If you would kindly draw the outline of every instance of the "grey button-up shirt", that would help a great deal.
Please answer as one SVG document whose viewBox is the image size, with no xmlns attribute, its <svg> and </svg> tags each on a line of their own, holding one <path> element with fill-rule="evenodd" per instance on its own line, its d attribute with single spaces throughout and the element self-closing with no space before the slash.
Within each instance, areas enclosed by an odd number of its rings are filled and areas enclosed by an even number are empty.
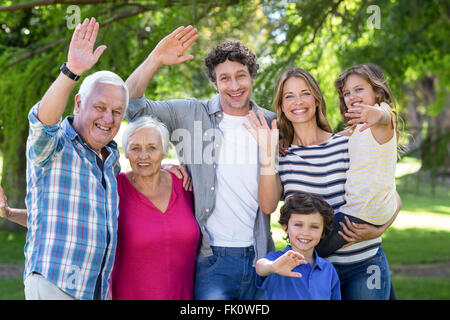
<svg viewBox="0 0 450 320">
<path fill-rule="evenodd" d="M 174 145 L 181 163 L 185 165 L 192 178 L 195 202 L 195 214 L 202 234 L 202 238 L 198 255 L 203 256 L 212 255 L 209 236 L 206 230 L 206 221 L 214 210 L 216 195 L 215 185 L 216 181 L 216 171 L 218 156 L 220 151 L 222 135 L 219 128 L 219 124 L 223 116 L 223 112 L 220 106 L 220 95 L 216 96 L 209 100 L 186 99 L 162 101 L 154 101 L 146 99 L 145 97 L 130 99 L 126 114 L 127 119 L 132 121 L 141 116 L 150 115 L 165 123 L 170 133 L 170 140 Z M 262 258 L 270 251 L 275 249 L 270 230 L 270 215 L 266 215 L 258 208 L 255 220 L 254 231 L 255 263 L 257 259 Z M 251 100 L 251 107 L 261 110 L 268 124 L 277 116 L 272 112 L 259 107 Z"/>
</svg>

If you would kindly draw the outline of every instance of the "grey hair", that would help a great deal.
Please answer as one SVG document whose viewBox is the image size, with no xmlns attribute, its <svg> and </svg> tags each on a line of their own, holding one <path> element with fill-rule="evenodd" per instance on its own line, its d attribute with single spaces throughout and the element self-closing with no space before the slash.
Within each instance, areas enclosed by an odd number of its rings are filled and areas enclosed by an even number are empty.
<svg viewBox="0 0 450 320">
<path fill-rule="evenodd" d="M 137 119 L 136 121 L 130 122 L 126 129 L 124 130 L 122 138 L 122 143 L 123 151 L 126 153 L 129 141 L 129 138 L 133 135 L 138 131 L 145 128 L 153 128 L 157 130 L 160 135 L 162 144 L 163 152 L 166 156 L 169 151 L 169 132 L 165 124 L 158 120 L 150 116 L 144 116 Z"/>
<path fill-rule="evenodd" d="M 105 71 L 99 71 L 92 74 L 85 78 L 81 84 L 78 93 L 80 95 L 81 103 L 81 108 L 84 108 L 86 100 L 90 94 L 97 83 L 110 84 L 118 87 L 122 87 L 125 91 L 126 95 L 126 99 L 125 110 L 127 109 L 128 105 L 129 96 L 129 92 L 127 87 L 125 83 L 121 78 L 121 77 L 114 73 L 113 72 L 104 70 Z"/>
</svg>

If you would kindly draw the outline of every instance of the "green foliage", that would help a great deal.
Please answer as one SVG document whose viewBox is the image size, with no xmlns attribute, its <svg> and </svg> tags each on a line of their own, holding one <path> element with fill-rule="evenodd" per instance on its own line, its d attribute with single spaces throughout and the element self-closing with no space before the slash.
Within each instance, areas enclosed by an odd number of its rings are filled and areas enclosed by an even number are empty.
<svg viewBox="0 0 450 320">
<path fill-rule="evenodd" d="M 4 230 L 0 228 L 0 264 L 10 264 L 23 265 L 24 261 L 24 247 L 25 243 L 26 233 L 22 232 L 11 232 Z"/>
<path fill-rule="evenodd" d="M 199 29 L 199 40 L 189 51 L 196 58 L 184 64 L 161 68 L 145 92 L 147 97 L 158 100 L 189 97 L 208 98 L 215 93 L 204 72 L 203 57 L 215 46 L 228 38 L 239 39 L 253 50 L 259 58 L 260 70 L 253 89 L 255 101 L 264 108 L 271 108 L 273 92 L 277 78 L 286 67 L 297 66 L 308 70 L 318 81 L 328 106 L 327 115 L 335 131 L 343 127 L 333 82 L 339 73 L 350 65 L 367 62 L 379 64 L 385 72 L 397 98 L 401 115 L 406 116 L 406 106 L 416 94 L 418 101 L 417 112 L 426 127 L 431 127 L 431 118 L 442 113 L 449 100 L 450 58 L 448 47 L 449 11 L 445 0 L 334 0 L 278 1 L 265 0 L 251 1 L 225 0 L 216 1 L 200 0 L 180 1 L 168 0 L 136 1 L 131 2 L 109 1 L 99 4 L 79 4 L 82 19 L 94 15 L 101 24 L 97 44 L 106 44 L 108 48 L 90 73 L 103 69 L 113 70 L 125 79 L 148 55 L 160 39 L 180 25 L 192 24 Z M 25 191 L 25 143 L 28 130 L 27 115 L 30 108 L 40 99 L 59 72 L 58 68 L 66 59 L 68 46 L 72 32 L 66 25 L 67 5 L 50 3 L 19 10 L 0 12 L 0 151 L 4 158 L 3 165 L 4 184 L 14 205 L 22 205 Z M 423 132 L 431 145 L 422 149 L 424 168 L 428 169 L 433 177 L 448 174 L 448 131 L 442 129 L 437 135 L 428 130 Z M 380 8 L 380 29 L 368 25 L 372 13 L 367 10 L 372 4 Z M 0 1 L 0 6 L 17 6 L 31 1 Z M 432 87 L 428 92 L 420 89 L 426 79 L 431 79 Z M 71 98 L 64 115 L 72 113 L 73 103 Z"/>
</svg>

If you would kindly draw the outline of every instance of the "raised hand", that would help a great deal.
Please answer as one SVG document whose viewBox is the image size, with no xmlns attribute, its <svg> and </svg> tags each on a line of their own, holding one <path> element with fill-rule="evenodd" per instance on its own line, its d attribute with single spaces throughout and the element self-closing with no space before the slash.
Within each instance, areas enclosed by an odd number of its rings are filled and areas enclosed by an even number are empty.
<svg viewBox="0 0 450 320">
<path fill-rule="evenodd" d="M 94 46 L 97 36 L 99 28 L 99 25 L 94 18 L 88 19 L 86 18 L 83 23 L 77 26 L 72 36 L 71 42 L 69 47 L 67 67 L 75 74 L 80 75 L 94 66 L 97 62 L 100 56 L 106 48 L 105 44 L 100 46 L 94 51 Z"/>
<path fill-rule="evenodd" d="M 292 250 L 289 250 L 281 256 L 274 261 L 273 260 L 272 269 L 273 273 L 281 274 L 282 276 L 295 277 L 299 278 L 302 277 L 301 273 L 291 271 L 299 265 L 308 263 L 304 258 L 304 256 L 297 252 Z"/>
<path fill-rule="evenodd" d="M 181 26 L 165 37 L 160 41 L 150 55 L 158 61 L 160 65 L 170 65 L 179 64 L 194 58 L 192 55 L 183 55 L 184 53 L 196 40 L 198 38 L 197 29 L 189 25 L 188 27 Z"/>
<path fill-rule="evenodd" d="M 385 107 L 390 108 L 387 104 L 383 103 L 383 108 L 377 105 L 373 106 L 367 105 L 360 103 L 358 103 L 348 109 L 344 116 L 352 119 L 347 123 L 350 125 L 364 123 L 364 124 L 360 129 L 361 132 L 377 124 L 381 124 L 385 125 L 390 123 L 391 118 L 390 114 Z"/>
<path fill-rule="evenodd" d="M 267 167 L 273 167 L 275 164 L 276 156 L 278 152 L 277 145 L 278 147 L 279 133 L 277 126 L 275 118 L 271 124 L 272 128 L 269 127 L 261 111 L 257 111 L 259 118 L 258 118 L 253 111 L 250 111 L 248 117 L 247 117 L 251 127 L 244 123 L 244 126 L 256 140 L 260 149 L 260 162 L 262 168 Z"/>
<path fill-rule="evenodd" d="M 9 216 L 9 210 L 7 202 L 7 199 L 1 186 L 0 187 L 0 217 L 3 218 L 8 218 Z"/>
</svg>

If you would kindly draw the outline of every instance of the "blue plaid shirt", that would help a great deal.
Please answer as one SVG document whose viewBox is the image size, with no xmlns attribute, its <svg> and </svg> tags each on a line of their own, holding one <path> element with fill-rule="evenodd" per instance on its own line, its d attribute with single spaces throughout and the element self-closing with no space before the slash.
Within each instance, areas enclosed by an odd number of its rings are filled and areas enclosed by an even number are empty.
<svg viewBox="0 0 450 320">
<path fill-rule="evenodd" d="M 68 117 L 63 121 L 51 126 L 44 125 L 37 118 L 38 103 L 31 110 L 28 117 L 30 126 L 26 152 L 27 160 L 27 191 L 26 202 L 28 213 L 28 230 L 25 248 L 25 264 L 24 279 L 32 272 L 38 272 L 65 292 L 78 299 L 108 298 L 111 272 L 115 255 L 117 237 L 118 197 L 116 176 L 120 172 L 119 155 L 116 143 L 112 140 L 106 147 L 110 155 L 103 164 L 93 150 L 88 147 L 72 127 L 73 117 Z"/>
</svg>

